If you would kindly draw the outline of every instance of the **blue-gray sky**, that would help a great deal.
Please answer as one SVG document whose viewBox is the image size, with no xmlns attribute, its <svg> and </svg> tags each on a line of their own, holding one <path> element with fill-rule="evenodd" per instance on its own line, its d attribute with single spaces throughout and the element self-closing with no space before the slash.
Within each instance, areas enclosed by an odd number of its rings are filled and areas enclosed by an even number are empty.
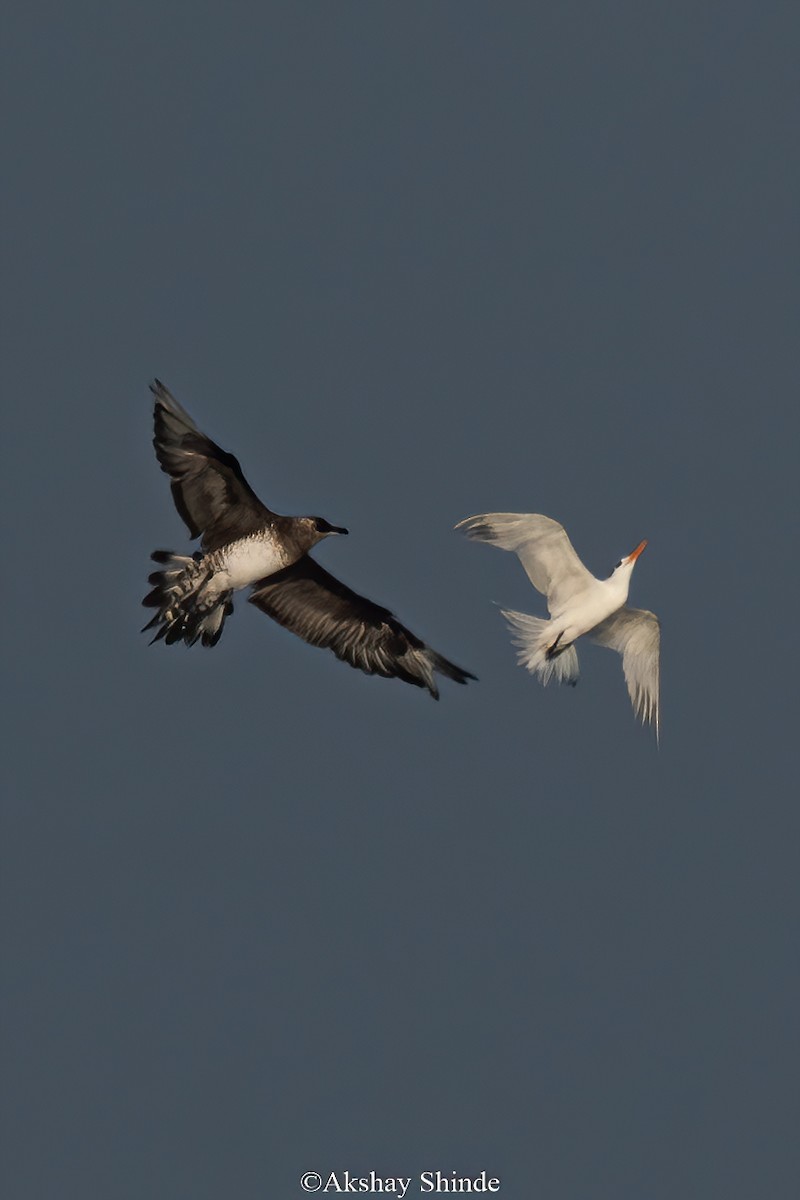
<svg viewBox="0 0 800 1200">
<path fill-rule="evenodd" d="M 2 840 L 5 1193 L 17 1200 L 299 1196 L 302 1171 L 490 1172 L 510 1198 L 681 1200 L 790 1195 L 796 1186 L 797 805 L 794 799 L 796 533 L 792 513 L 797 423 L 797 8 L 791 3 L 601 3 L 24 4 L 6 17 L 5 282 L 5 486 L 10 694 Z M 320 513 L 352 534 L 318 549 L 318 559 L 481 679 L 465 689 L 444 682 L 440 705 L 416 689 L 362 675 L 298 641 L 241 601 L 216 650 L 149 647 L 138 631 L 151 549 L 189 545 L 152 452 L 149 380 L 161 376 L 208 434 L 237 454 L 255 490 L 277 511 Z M 491 509 L 544 512 L 563 521 L 588 566 L 601 575 L 646 536 L 631 601 L 659 612 L 663 626 L 663 747 L 634 722 L 617 657 L 588 646 L 578 689 L 544 690 L 518 667 L 495 603 L 543 612 L 516 559 L 454 535 L 457 519 Z"/>
</svg>

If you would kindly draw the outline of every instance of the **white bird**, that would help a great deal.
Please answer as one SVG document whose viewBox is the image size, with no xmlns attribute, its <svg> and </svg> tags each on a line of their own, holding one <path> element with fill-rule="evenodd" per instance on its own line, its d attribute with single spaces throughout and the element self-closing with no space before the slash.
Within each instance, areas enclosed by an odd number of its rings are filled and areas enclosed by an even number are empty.
<svg viewBox="0 0 800 1200">
<path fill-rule="evenodd" d="M 631 554 L 621 559 L 607 579 L 599 580 L 582 564 L 561 523 L 541 514 L 494 513 L 473 516 L 456 525 L 471 539 L 487 542 L 517 554 L 534 587 L 546 597 L 550 620 L 546 620 L 515 611 L 502 610 L 512 630 L 513 639 L 519 647 L 518 662 L 537 675 L 544 686 L 552 679 L 575 685 L 579 672 L 575 641 L 586 634 L 597 643 L 621 653 L 624 674 L 635 714 L 645 723 L 652 723 L 658 741 L 659 731 L 660 624 L 653 612 L 631 608 L 626 604 L 633 567 L 648 542 L 642 541 Z"/>
</svg>

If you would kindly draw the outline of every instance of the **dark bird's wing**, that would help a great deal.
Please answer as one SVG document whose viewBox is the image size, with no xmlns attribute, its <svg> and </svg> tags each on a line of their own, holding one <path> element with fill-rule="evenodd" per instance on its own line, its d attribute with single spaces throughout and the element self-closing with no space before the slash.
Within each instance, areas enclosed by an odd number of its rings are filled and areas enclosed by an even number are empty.
<svg viewBox="0 0 800 1200">
<path fill-rule="evenodd" d="M 659 736 L 660 646 L 660 626 L 658 618 L 650 611 L 631 608 L 625 605 L 594 628 L 589 635 L 592 640 L 621 654 L 625 679 L 635 714 L 645 723 L 651 723 L 654 727 L 657 741 Z"/>
<path fill-rule="evenodd" d="M 159 463 L 172 480 L 171 489 L 176 507 L 193 539 L 202 535 L 203 550 L 210 551 L 267 526 L 275 515 L 259 500 L 246 481 L 236 458 L 223 450 L 201 432 L 183 408 L 159 380 L 150 385 L 155 398 L 154 421 L 155 428 L 154 445 Z"/>
<path fill-rule="evenodd" d="M 282 625 L 312 645 L 330 649 L 342 660 L 366 673 L 398 678 L 416 686 L 427 688 L 436 700 L 439 696 L 433 673 L 438 672 L 461 684 L 476 677 L 451 663 L 430 648 L 406 628 L 386 609 L 357 594 L 329 574 L 314 560 L 306 556 L 293 565 L 257 583 L 249 600 Z"/>
</svg>

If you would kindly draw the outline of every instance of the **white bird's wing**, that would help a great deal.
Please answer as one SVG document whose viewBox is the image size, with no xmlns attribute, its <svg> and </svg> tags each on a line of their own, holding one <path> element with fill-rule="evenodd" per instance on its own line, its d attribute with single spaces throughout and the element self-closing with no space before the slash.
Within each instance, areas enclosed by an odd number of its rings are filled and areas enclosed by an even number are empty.
<svg viewBox="0 0 800 1200">
<path fill-rule="evenodd" d="M 473 516 L 459 523 L 456 527 L 463 529 L 469 538 L 490 543 L 517 554 L 534 587 L 547 597 L 548 607 L 551 612 L 561 608 L 577 593 L 596 581 L 578 557 L 563 526 L 555 520 L 540 514 L 493 513 Z"/>
<path fill-rule="evenodd" d="M 615 650 L 622 655 L 624 675 L 635 714 L 645 723 L 653 723 L 657 741 L 659 734 L 660 645 L 660 622 L 652 612 L 631 608 L 626 605 L 595 627 L 589 636 L 599 644 Z"/>
</svg>

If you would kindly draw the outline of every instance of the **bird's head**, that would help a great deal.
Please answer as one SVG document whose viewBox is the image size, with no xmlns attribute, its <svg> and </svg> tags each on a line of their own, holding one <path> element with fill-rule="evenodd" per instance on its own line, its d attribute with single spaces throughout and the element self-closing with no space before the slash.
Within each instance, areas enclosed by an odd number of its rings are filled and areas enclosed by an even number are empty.
<svg viewBox="0 0 800 1200">
<path fill-rule="evenodd" d="M 348 535 L 348 529 L 334 526 L 325 519 L 321 517 L 307 517 L 303 519 L 313 544 L 330 535 Z"/>
<path fill-rule="evenodd" d="M 612 573 L 612 577 L 618 576 L 629 577 L 635 565 L 636 561 L 647 545 L 647 540 L 643 540 L 632 553 L 620 560 L 616 565 Z"/>
</svg>

